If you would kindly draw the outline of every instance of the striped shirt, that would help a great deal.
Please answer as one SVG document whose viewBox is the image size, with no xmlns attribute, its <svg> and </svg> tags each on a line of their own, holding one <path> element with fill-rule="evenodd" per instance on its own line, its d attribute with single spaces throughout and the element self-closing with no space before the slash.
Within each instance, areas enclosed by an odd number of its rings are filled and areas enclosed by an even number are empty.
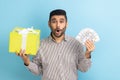
<svg viewBox="0 0 120 80">
<path fill-rule="evenodd" d="M 56 43 L 52 38 L 50 35 L 48 38 L 47 38 L 41 41 L 41 44 L 36 56 L 33 59 L 27 67 L 32 73 L 37 74 L 42 74 L 42 80 L 78 80 L 78 75 L 77 70 L 79 70 L 83 72 L 87 71 L 89 68 L 91 64 L 91 63 L 90 59 L 86 59 L 84 53 L 83 45 L 81 44 L 75 39 L 66 35 L 65 34 L 65 39 L 61 42 L 60 43 Z"/>
</svg>

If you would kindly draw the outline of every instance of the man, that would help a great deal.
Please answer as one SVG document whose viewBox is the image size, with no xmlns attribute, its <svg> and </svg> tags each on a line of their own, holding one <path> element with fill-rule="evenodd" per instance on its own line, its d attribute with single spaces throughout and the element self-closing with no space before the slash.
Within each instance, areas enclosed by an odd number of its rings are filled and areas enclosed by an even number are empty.
<svg viewBox="0 0 120 80">
<path fill-rule="evenodd" d="M 42 80 L 76 80 L 78 79 L 78 75 L 77 70 L 80 70 L 84 72 L 88 70 L 91 64 L 91 59 L 90 61 L 91 56 L 91 52 L 93 51 L 95 47 L 93 43 L 91 41 L 87 40 L 85 44 L 86 48 L 86 50 L 84 53 L 83 45 L 79 43 L 76 39 L 69 36 L 65 35 L 65 33 L 67 26 L 68 23 L 67 20 L 66 12 L 65 11 L 61 9 L 56 9 L 58 10 L 53 10 L 50 14 L 48 23 L 51 30 L 51 33 L 49 37 L 41 41 L 41 44 L 36 56 L 34 57 L 32 61 L 30 61 L 29 57 L 25 54 L 25 50 L 21 50 L 20 53 L 17 53 L 23 60 L 26 67 L 33 73 L 38 75 L 40 74 L 44 75 L 42 76 Z"/>
</svg>

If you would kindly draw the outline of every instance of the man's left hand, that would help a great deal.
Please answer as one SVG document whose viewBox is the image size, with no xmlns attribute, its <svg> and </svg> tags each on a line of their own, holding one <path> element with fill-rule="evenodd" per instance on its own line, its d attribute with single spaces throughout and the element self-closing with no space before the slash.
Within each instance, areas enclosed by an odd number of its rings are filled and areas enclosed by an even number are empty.
<svg viewBox="0 0 120 80">
<path fill-rule="evenodd" d="M 91 58 L 91 53 L 95 48 L 95 46 L 93 42 L 89 40 L 86 40 L 85 44 L 86 48 L 86 53 L 85 54 L 86 58 Z"/>
</svg>

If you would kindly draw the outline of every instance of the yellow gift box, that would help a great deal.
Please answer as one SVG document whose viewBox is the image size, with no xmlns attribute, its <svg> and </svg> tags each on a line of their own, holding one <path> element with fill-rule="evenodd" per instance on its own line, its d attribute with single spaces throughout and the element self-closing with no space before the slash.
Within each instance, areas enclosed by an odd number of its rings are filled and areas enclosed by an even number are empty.
<svg viewBox="0 0 120 80">
<path fill-rule="evenodd" d="M 16 27 L 15 30 L 14 28 L 12 32 L 10 32 L 9 49 L 9 52 L 20 52 L 21 49 L 25 49 L 26 53 L 26 54 L 35 55 L 36 55 L 38 49 L 40 45 L 40 30 L 35 30 L 32 28 L 24 28 Z"/>
</svg>

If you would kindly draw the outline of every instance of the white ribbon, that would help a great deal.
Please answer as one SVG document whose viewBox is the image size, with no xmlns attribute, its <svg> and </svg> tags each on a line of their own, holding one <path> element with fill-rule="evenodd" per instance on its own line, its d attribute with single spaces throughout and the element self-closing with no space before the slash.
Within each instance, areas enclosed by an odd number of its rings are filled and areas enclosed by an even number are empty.
<svg viewBox="0 0 120 80">
<path fill-rule="evenodd" d="M 33 33 L 36 34 L 37 33 L 33 28 L 32 26 L 31 28 L 27 28 L 22 30 L 16 30 L 18 33 L 22 35 L 22 44 L 21 49 L 26 49 L 27 34 L 29 33 Z"/>
<path fill-rule="evenodd" d="M 26 44 L 27 38 L 27 34 L 23 34 L 25 35 L 22 34 L 22 41 L 21 49 L 24 50 L 26 49 Z"/>
</svg>

